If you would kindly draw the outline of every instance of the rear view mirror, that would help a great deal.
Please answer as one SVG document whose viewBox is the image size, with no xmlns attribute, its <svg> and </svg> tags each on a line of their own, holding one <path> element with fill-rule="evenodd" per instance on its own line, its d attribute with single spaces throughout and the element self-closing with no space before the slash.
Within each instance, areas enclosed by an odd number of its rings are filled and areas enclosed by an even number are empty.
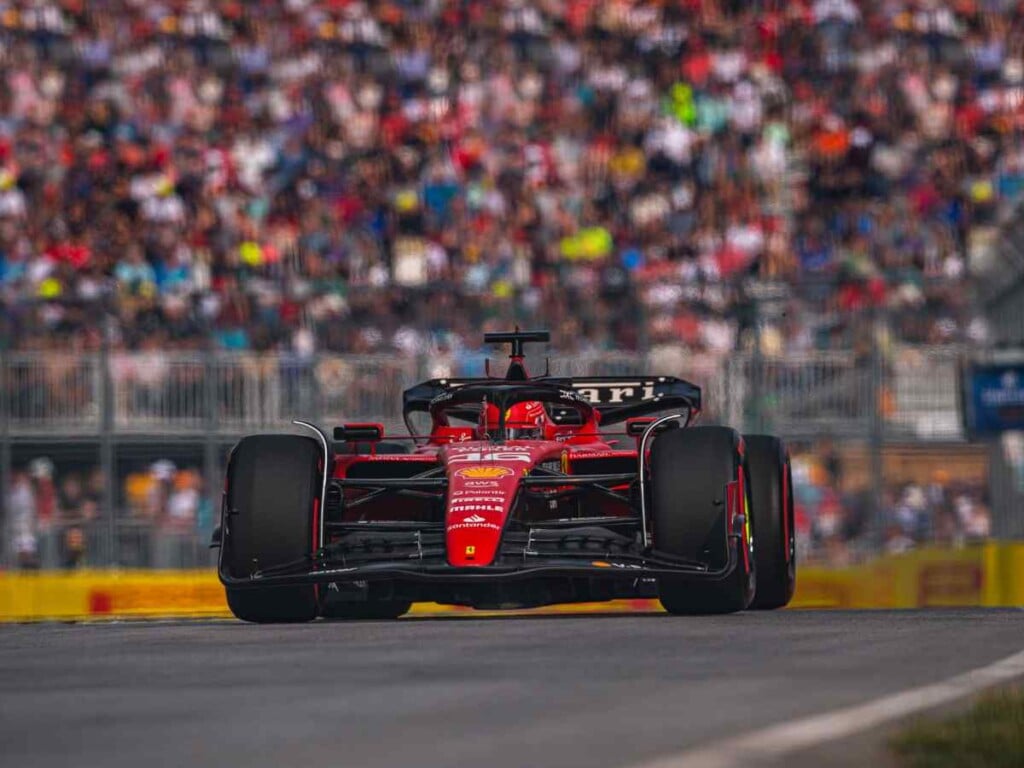
<svg viewBox="0 0 1024 768">
<path fill-rule="evenodd" d="M 635 417 L 626 420 L 626 431 L 627 435 L 635 437 L 641 436 L 648 426 L 656 420 L 652 417 Z"/>
<path fill-rule="evenodd" d="M 626 420 L 626 431 L 627 435 L 635 437 L 640 437 L 657 418 L 653 417 L 634 417 Z M 659 432 L 678 427 L 679 423 L 675 420 L 662 422 L 654 431 Z"/>
<path fill-rule="evenodd" d="M 348 424 L 335 427 L 333 431 L 333 437 L 335 441 L 341 442 L 345 441 L 349 442 L 356 441 L 378 441 L 383 437 L 384 431 L 383 425 L 375 423 L 359 423 L 357 424 Z"/>
</svg>

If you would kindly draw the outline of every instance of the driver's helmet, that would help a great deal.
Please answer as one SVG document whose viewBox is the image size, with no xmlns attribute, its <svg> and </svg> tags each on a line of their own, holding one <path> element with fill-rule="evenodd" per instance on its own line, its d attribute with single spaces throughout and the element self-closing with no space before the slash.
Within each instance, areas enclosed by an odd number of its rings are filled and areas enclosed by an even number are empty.
<svg viewBox="0 0 1024 768">
<path fill-rule="evenodd" d="M 540 439 L 544 437 L 545 411 L 543 404 L 539 401 L 525 401 L 516 404 L 507 409 L 505 415 L 505 426 L 508 439 Z M 499 429 L 499 410 L 495 405 L 488 404 L 484 415 L 483 432 L 489 436 L 496 437 Z"/>
</svg>

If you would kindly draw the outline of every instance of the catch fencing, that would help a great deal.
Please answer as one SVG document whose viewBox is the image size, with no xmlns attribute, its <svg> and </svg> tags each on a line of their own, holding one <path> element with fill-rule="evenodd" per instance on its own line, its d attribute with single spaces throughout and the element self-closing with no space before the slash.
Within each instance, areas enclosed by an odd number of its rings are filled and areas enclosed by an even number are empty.
<svg viewBox="0 0 1024 768">
<path fill-rule="evenodd" d="M 387 355 L 324 355 L 302 360 L 288 355 L 224 354 L 205 355 L 149 352 L 136 354 L 8 354 L 0 357 L 0 404 L 5 438 L 121 435 L 139 437 L 235 435 L 256 429 L 282 428 L 299 416 L 329 423 L 345 420 L 375 420 L 400 429 L 402 390 L 430 376 L 483 375 L 482 358 L 406 358 Z M 704 387 L 705 416 L 746 428 L 766 428 L 789 437 L 867 437 L 881 429 L 887 439 L 962 440 L 958 374 L 961 351 L 948 348 L 900 348 L 884 361 L 858 358 L 853 352 L 816 352 L 773 357 L 746 354 L 688 356 L 676 348 L 655 348 L 646 354 L 592 352 L 552 357 L 550 372 L 554 375 L 579 376 L 600 375 L 633 376 L 648 372 L 685 377 Z"/>
<path fill-rule="evenodd" d="M 353 420 L 380 422 L 402 433 L 401 393 L 423 378 L 484 374 L 484 355 L 321 355 L 305 358 L 282 354 L 149 352 L 14 354 L 0 356 L 0 480 L 3 502 L 2 563 L 45 566 L 112 565 L 173 568 L 207 564 L 211 556 L 205 546 L 215 522 L 226 453 L 240 435 L 260 430 L 289 430 L 292 418 L 310 419 L 327 426 Z M 623 352 L 549 353 L 551 374 L 632 376 L 647 372 L 688 378 L 704 388 L 704 423 L 727 423 L 747 431 L 770 431 L 794 440 L 862 441 L 881 455 L 881 446 L 894 443 L 959 443 L 963 441 L 958 380 L 962 350 L 947 348 L 898 348 L 886 355 L 845 352 L 814 352 L 777 357 L 758 354 L 690 355 L 676 346 L 661 346 L 642 354 Z M 504 364 L 497 356 L 493 370 Z"/>
</svg>

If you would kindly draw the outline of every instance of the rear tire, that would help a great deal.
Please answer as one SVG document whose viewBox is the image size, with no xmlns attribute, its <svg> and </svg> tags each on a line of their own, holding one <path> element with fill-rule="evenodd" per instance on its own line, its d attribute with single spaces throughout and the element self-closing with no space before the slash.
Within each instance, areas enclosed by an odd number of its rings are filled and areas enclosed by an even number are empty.
<svg viewBox="0 0 1024 768">
<path fill-rule="evenodd" d="M 745 528 L 743 539 L 736 545 L 727 536 L 727 485 L 742 478 L 749 500 L 749 487 L 744 459 L 740 452 L 740 438 L 734 430 L 722 427 L 701 427 L 669 431 L 657 437 L 651 447 L 650 466 L 651 487 L 650 506 L 655 551 L 682 558 L 707 562 L 713 569 L 725 567 L 729 560 L 729 548 L 734 548 L 737 564 L 723 580 L 713 581 L 682 577 L 662 577 L 659 586 L 661 604 L 671 614 L 691 615 L 732 613 L 747 608 L 755 592 L 755 564 L 750 551 L 750 528 Z"/>
<path fill-rule="evenodd" d="M 757 588 L 751 608 L 769 610 L 783 607 L 789 603 L 795 591 L 796 577 L 796 560 L 791 471 L 788 454 L 782 441 L 777 437 L 766 435 L 750 435 L 744 437 L 751 483 L 752 513 L 757 534 L 755 550 L 757 573 Z"/>
<path fill-rule="evenodd" d="M 313 549 L 313 510 L 319 496 L 319 488 L 321 448 L 312 438 L 290 435 L 258 435 L 243 438 L 232 451 L 228 471 L 227 496 L 223 528 L 221 568 L 232 578 L 246 578 L 256 571 L 298 561 L 310 555 Z M 306 622 L 317 617 L 316 588 L 312 585 L 253 587 L 226 587 L 227 602 L 233 614 L 241 620 L 258 623 Z"/>
</svg>

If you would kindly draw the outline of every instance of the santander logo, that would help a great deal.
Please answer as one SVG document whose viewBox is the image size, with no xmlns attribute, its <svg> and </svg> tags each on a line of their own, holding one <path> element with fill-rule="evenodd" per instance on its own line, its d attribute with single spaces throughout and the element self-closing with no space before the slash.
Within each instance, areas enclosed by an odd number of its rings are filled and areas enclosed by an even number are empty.
<svg viewBox="0 0 1024 768">
<path fill-rule="evenodd" d="M 448 532 L 454 532 L 472 530 L 486 530 L 500 532 L 502 526 L 491 521 L 479 514 L 473 513 L 452 524 L 448 525 Z M 493 511 L 501 511 L 499 507 Z"/>
</svg>

